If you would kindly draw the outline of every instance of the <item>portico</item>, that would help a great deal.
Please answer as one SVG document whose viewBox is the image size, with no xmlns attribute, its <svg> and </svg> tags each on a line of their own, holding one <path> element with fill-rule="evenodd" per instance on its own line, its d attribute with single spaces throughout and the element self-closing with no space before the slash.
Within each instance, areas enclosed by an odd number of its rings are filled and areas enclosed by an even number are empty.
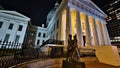
<svg viewBox="0 0 120 68">
<path fill-rule="evenodd" d="M 92 6 L 89 6 L 79 1 L 73 0 L 75 1 L 71 0 L 70 0 L 64 8 L 62 12 L 62 17 L 61 21 L 62 19 L 61 24 L 67 25 L 63 27 L 65 28 L 62 28 L 63 31 L 66 31 L 64 32 L 62 32 L 61 40 L 65 40 L 65 45 L 67 45 L 67 41 L 69 33 L 70 35 L 71 33 L 73 37 L 76 33 L 78 41 L 78 46 L 100 46 L 111 45 L 108 33 L 106 26 L 105 18 L 106 16 L 100 9 L 89 0 L 86 0 L 86 2 L 91 3 L 89 4 L 93 6 L 91 7 Z M 94 8 L 92 8 L 92 7 L 94 6 Z M 64 3 L 63 1 L 62 3 Z"/>
</svg>

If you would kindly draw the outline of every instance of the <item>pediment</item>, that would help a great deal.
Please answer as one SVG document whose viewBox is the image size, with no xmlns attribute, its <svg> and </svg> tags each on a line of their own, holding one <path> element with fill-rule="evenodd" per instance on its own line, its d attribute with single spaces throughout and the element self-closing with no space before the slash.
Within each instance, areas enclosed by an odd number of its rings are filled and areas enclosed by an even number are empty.
<svg viewBox="0 0 120 68">
<path fill-rule="evenodd" d="M 103 14 L 105 14 L 99 7 L 90 0 L 78 0 L 81 2 L 86 5 L 99 12 Z"/>
<path fill-rule="evenodd" d="M 15 16 L 23 18 L 29 18 L 15 11 L 4 10 L 0 10 L 0 14 L 1 13 L 9 15 Z"/>
</svg>

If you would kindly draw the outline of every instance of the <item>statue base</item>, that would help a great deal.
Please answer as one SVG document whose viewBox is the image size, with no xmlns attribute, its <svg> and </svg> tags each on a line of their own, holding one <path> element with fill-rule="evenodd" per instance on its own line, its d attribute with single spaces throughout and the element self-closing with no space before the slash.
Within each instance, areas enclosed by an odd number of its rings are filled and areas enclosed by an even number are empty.
<svg viewBox="0 0 120 68">
<path fill-rule="evenodd" d="M 71 62 L 67 61 L 68 60 L 63 60 L 62 64 L 62 68 L 85 68 L 85 63 L 83 62 L 73 62 L 75 61 Z"/>
</svg>

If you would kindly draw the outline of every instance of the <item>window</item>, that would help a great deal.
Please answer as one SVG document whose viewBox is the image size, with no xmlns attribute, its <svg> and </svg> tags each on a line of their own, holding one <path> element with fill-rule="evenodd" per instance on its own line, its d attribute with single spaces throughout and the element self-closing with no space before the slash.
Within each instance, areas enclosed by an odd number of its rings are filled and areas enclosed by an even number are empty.
<svg viewBox="0 0 120 68">
<path fill-rule="evenodd" d="M 7 41 L 9 40 L 10 34 L 6 34 L 5 39 L 4 37 L 4 41 L 8 42 Z"/>
<path fill-rule="evenodd" d="M 43 45 L 44 41 L 44 39 L 42 42 Z"/>
<path fill-rule="evenodd" d="M 12 31 L 13 25 L 11 22 L 8 28 L 9 29 L 11 29 Z"/>
<path fill-rule="evenodd" d="M 23 26 L 21 25 L 19 25 L 18 31 L 22 31 Z"/>
<path fill-rule="evenodd" d="M 15 42 L 19 42 L 20 35 L 16 35 Z"/>
<path fill-rule="evenodd" d="M 30 37 L 33 37 L 34 35 L 35 34 L 31 32 L 30 35 Z"/>
<path fill-rule="evenodd" d="M 45 39 L 46 34 L 44 32 L 43 36 Z"/>
<path fill-rule="evenodd" d="M 41 35 L 40 31 L 38 34 L 38 37 L 42 36 Z"/>
<path fill-rule="evenodd" d="M 0 29 L 2 26 L 3 22 L 0 21 Z"/>
<path fill-rule="evenodd" d="M 41 40 L 37 40 L 37 45 L 39 45 L 40 41 Z"/>
</svg>

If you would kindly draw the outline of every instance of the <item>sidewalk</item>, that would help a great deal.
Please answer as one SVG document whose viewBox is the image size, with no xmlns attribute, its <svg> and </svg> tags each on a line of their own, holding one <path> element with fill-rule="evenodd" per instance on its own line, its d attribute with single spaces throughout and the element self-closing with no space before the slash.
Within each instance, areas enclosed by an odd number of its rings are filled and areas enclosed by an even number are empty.
<svg viewBox="0 0 120 68">
<path fill-rule="evenodd" d="M 41 59 L 28 62 L 19 64 L 19 65 L 16 66 L 18 67 L 9 67 L 12 68 L 62 68 L 62 62 L 64 58 L 55 58 L 51 59 L 52 58 L 48 59 Z M 97 61 L 89 61 L 85 62 L 85 67 L 88 68 L 120 68 L 120 66 L 114 66 L 106 64 L 101 63 Z M 79 68 L 81 66 L 78 64 L 76 64 L 76 68 Z M 83 60 L 85 59 L 84 57 Z M 87 57 L 87 59 L 88 59 L 88 58 Z"/>
</svg>

